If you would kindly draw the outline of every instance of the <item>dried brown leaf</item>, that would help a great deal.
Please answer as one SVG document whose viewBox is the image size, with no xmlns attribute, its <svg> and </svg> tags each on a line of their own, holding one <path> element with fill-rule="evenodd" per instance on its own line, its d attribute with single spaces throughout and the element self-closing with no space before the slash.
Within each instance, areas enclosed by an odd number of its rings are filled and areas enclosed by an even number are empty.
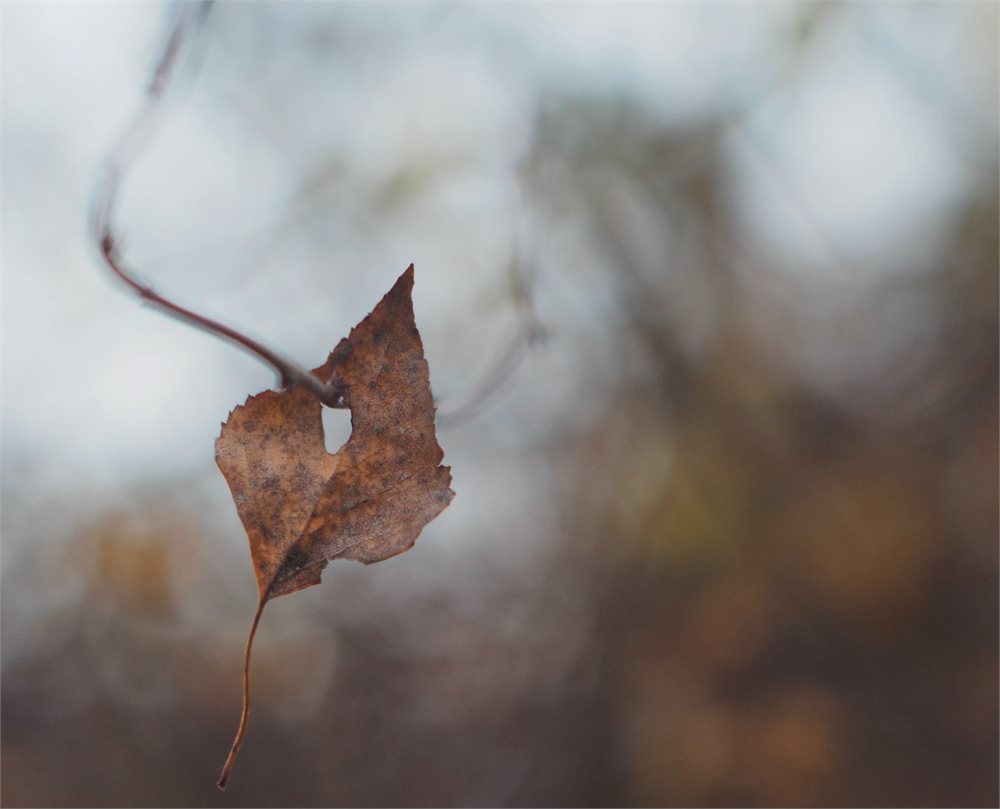
<svg viewBox="0 0 1000 809">
<path fill-rule="evenodd" d="M 324 381 L 332 380 L 345 387 L 353 433 L 335 455 L 325 451 L 320 401 L 299 387 L 281 392 L 267 390 L 232 411 L 216 443 L 216 461 L 228 483 L 248 537 L 259 590 L 259 603 L 247 642 L 244 664 L 244 702 L 239 729 L 218 785 L 224 788 L 245 732 L 249 706 L 249 657 L 256 628 L 266 601 L 319 583 L 322 571 L 332 559 L 345 558 L 372 564 L 410 549 L 425 525 L 452 501 L 450 468 L 440 465 L 443 454 L 436 438 L 429 373 L 412 308 L 413 269 L 411 265 L 377 306 L 334 350 L 314 374 Z"/>
</svg>

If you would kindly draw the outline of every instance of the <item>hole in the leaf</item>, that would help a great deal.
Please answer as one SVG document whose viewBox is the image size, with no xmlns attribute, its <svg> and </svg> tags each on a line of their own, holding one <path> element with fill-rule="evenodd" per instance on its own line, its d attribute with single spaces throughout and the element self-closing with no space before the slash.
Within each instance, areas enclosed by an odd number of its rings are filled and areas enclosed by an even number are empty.
<svg viewBox="0 0 1000 809">
<path fill-rule="evenodd" d="M 346 443 L 351 434 L 350 411 L 346 409 L 335 409 L 324 407 L 322 411 L 322 420 L 324 432 L 324 442 L 326 450 L 333 455 Z"/>
</svg>

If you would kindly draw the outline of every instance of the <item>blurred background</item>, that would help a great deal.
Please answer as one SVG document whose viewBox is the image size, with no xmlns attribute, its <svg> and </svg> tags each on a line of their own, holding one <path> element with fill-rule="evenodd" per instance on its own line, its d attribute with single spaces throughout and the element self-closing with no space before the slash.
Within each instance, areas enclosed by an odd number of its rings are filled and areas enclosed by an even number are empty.
<svg viewBox="0 0 1000 809">
<path fill-rule="evenodd" d="M 271 371 L 240 351 L 142 306 L 108 277 L 86 230 L 98 166 L 135 113 L 179 7 L 165 4 L 3 4 L 2 800 L 5 806 L 996 805 L 998 798 L 998 256 L 997 5 L 991 3 L 489 4 L 221 3 L 182 44 L 179 71 L 154 138 L 124 179 L 115 220 L 126 262 L 165 295 L 238 326 L 312 367 L 369 311 L 411 261 L 416 265 L 415 307 L 442 416 L 439 436 L 458 496 L 408 553 L 377 565 L 331 564 L 321 586 L 270 603 L 256 639 L 251 726 L 227 793 L 214 787 L 239 717 L 242 648 L 257 596 L 245 535 L 213 455 L 220 422 L 249 395 L 276 384 Z M 332 450 L 349 434 L 346 412 L 325 413 Z"/>
</svg>

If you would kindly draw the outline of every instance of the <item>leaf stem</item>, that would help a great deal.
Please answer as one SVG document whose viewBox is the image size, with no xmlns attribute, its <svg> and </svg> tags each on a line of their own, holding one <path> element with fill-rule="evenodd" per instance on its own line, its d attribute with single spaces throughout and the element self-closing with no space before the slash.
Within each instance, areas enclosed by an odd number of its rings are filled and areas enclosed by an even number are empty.
<svg viewBox="0 0 1000 809">
<path fill-rule="evenodd" d="M 246 643 L 244 657 L 243 684 L 243 699 L 240 720 L 232 746 L 223 768 L 217 785 L 220 789 L 225 790 L 234 764 L 244 738 L 248 722 L 250 699 L 250 682 L 249 678 L 251 650 L 255 634 L 267 599 L 266 595 L 261 597 L 252 623 Z"/>
</svg>

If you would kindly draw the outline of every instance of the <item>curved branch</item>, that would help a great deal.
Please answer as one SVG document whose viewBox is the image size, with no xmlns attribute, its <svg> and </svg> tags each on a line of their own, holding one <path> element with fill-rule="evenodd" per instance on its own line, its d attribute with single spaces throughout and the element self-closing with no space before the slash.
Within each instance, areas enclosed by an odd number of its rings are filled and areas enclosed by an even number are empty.
<svg viewBox="0 0 1000 809">
<path fill-rule="evenodd" d="M 506 344 L 496 355 L 481 377 L 459 399 L 459 403 L 440 407 L 437 413 L 438 423 L 444 428 L 450 428 L 470 420 L 479 414 L 513 376 L 532 348 L 546 340 L 548 332 L 535 310 L 534 287 L 538 270 L 538 261 L 533 255 L 534 233 L 525 233 L 526 229 L 534 231 L 524 219 L 520 230 L 514 238 L 521 246 L 514 249 L 508 269 L 514 301 L 518 314 L 518 324 L 516 330 Z M 528 208 L 527 176 L 530 170 L 526 167 L 521 173 L 520 184 L 521 200 L 520 211 Z"/>
<path fill-rule="evenodd" d="M 106 160 L 103 177 L 96 185 L 91 206 L 91 228 L 101 256 L 111 273 L 138 294 L 140 298 L 171 316 L 235 344 L 271 366 L 278 373 L 281 387 L 299 385 L 314 395 L 324 404 L 333 408 L 346 408 L 344 389 L 333 382 L 321 380 L 309 371 L 241 332 L 171 301 L 136 279 L 122 263 L 111 224 L 113 210 L 124 176 L 155 131 L 163 113 L 167 89 L 176 73 L 184 43 L 190 41 L 203 24 L 212 0 L 198 3 L 182 3 L 171 31 L 147 88 L 144 103 Z"/>
<path fill-rule="evenodd" d="M 438 413 L 437 420 L 442 427 L 450 428 L 467 421 L 479 414 L 494 396 L 513 375 L 532 346 L 543 340 L 547 336 L 543 327 L 534 319 L 524 319 L 516 332 L 480 378 L 465 395 L 462 402 Z"/>
</svg>

